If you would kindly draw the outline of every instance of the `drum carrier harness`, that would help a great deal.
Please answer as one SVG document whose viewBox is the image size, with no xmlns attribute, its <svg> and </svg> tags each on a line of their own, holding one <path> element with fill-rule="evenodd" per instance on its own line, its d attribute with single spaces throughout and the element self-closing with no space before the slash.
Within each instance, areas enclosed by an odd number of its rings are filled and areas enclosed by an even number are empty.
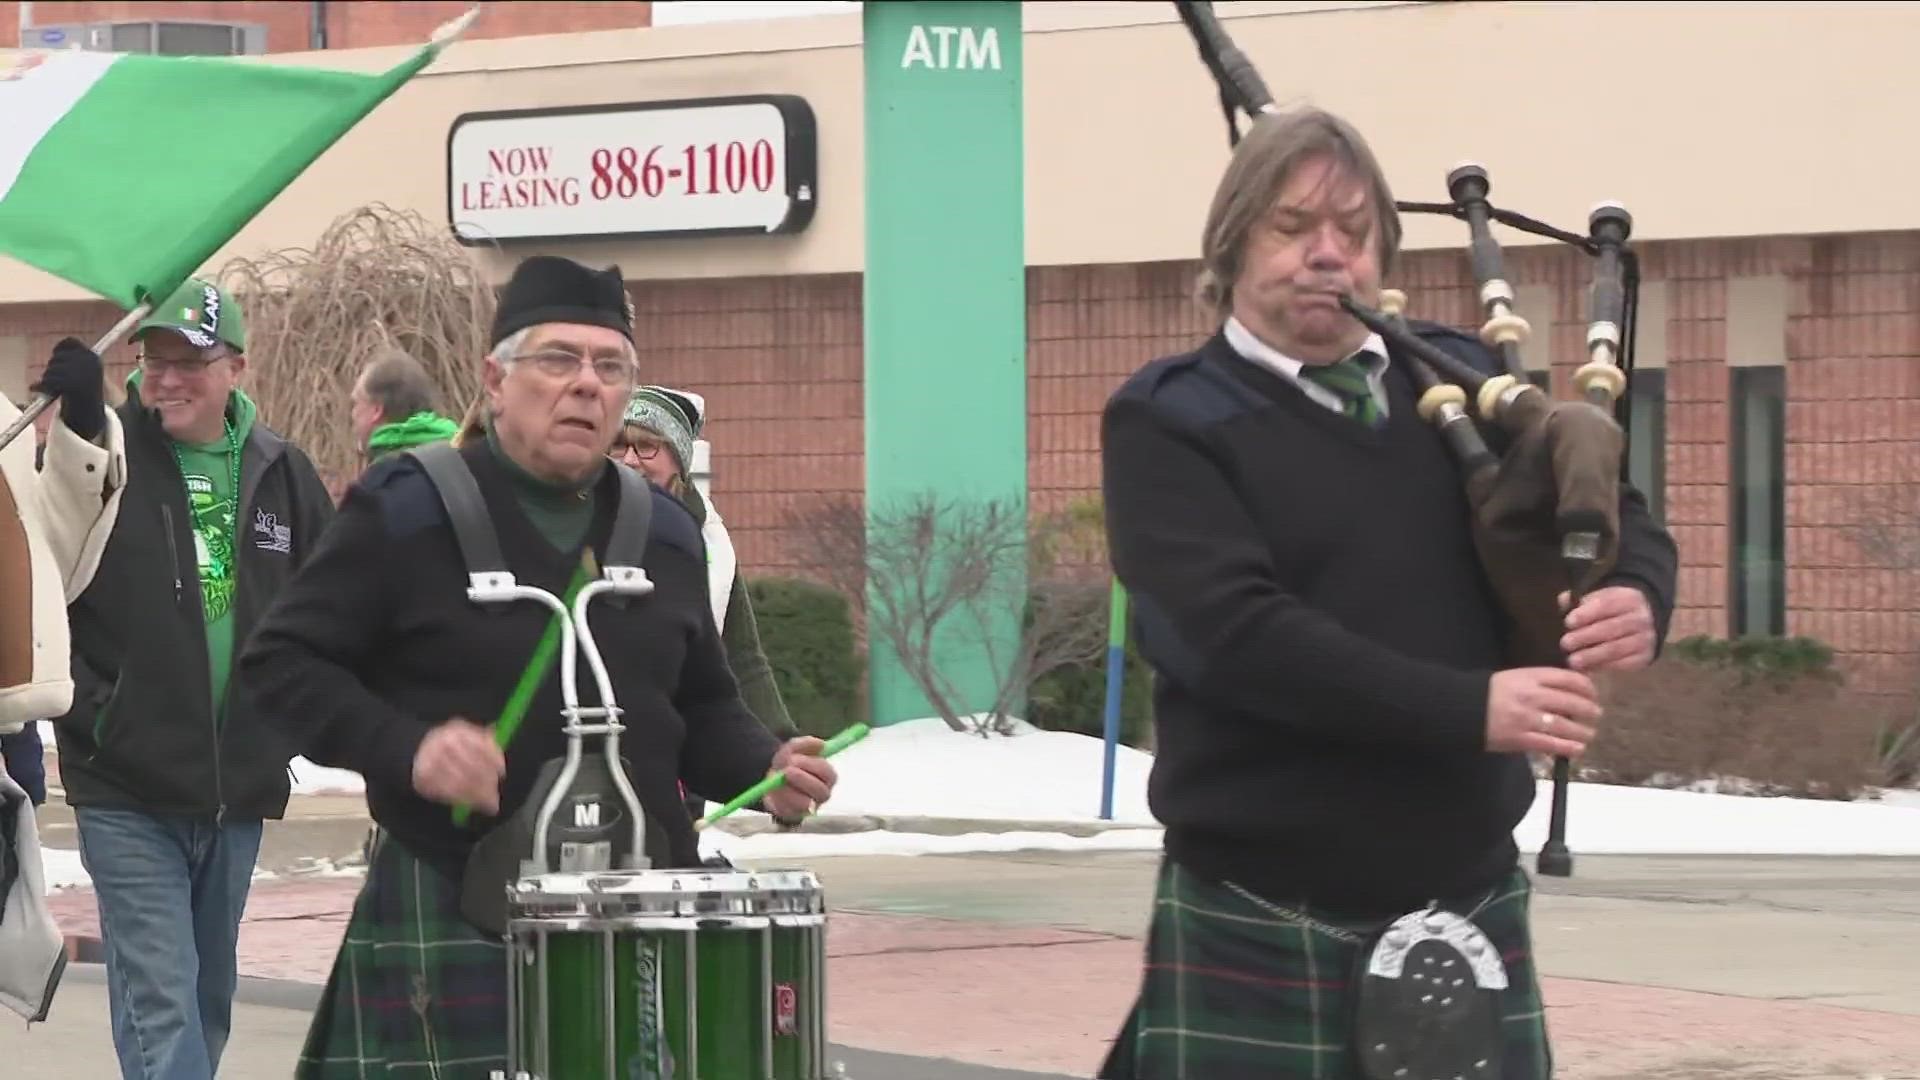
<svg viewBox="0 0 1920 1080">
<path fill-rule="evenodd" d="M 622 607 L 654 590 L 642 564 L 651 524 L 652 497 L 646 481 L 634 470 L 613 463 L 620 481 L 619 503 L 599 576 L 581 587 L 570 612 L 561 598 L 539 587 L 519 583 L 507 566 L 484 497 L 459 449 L 446 442 L 406 450 L 432 482 L 450 519 L 468 576 L 467 597 L 482 608 L 526 600 L 541 602 L 559 615 L 561 632 L 560 677 L 566 753 L 544 764 L 525 803 L 480 840 L 467 859 L 462 886 L 461 913 L 476 925 L 498 936 L 506 931 L 508 892 L 516 880 L 548 873 L 649 869 L 649 851 L 665 852 L 664 835 L 642 810 L 620 754 L 621 711 L 587 619 L 587 607 L 594 598 L 612 592 L 611 603 Z M 581 707 L 577 685 L 577 652 L 584 652 L 598 691 L 600 706 Z M 582 745 L 587 736 L 600 736 L 603 753 L 588 755 Z"/>
</svg>

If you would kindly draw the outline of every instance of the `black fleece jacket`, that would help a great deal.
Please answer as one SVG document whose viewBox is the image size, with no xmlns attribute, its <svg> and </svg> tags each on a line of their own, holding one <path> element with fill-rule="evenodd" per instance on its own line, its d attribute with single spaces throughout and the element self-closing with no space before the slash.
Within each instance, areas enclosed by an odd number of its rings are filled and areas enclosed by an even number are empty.
<svg viewBox="0 0 1920 1080">
<path fill-rule="evenodd" d="M 224 722 L 216 719 L 191 512 L 180 468 L 159 421 L 130 385 L 127 400 L 117 410 L 125 430 L 128 482 L 115 523 L 90 586 L 68 607 L 72 638 L 73 708 L 55 721 L 62 780 L 70 805 L 250 820 L 279 818 L 290 795 L 288 761 L 295 752 L 236 670 L 228 682 Z M 269 603 L 313 551 L 335 511 L 311 459 L 257 420 L 242 443 L 241 491 L 234 538 L 236 583 L 232 611 L 235 654 Z"/>
<path fill-rule="evenodd" d="M 1404 356 L 1394 355 L 1386 374 L 1391 419 L 1378 433 L 1318 404 L 1277 374 L 1243 358 L 1218 334 L 1196 351 L 1147 364 L 1112 395 L 1103 416 L 1104 495 L 1113 564 L 1133 601 L 1141 651 L 1156 671 L 1156 758 L 1148 793 L 1172 857 L 1207 877 L 1232 879 L 1278 900 L 1315 902 L 1372 916 L 1487 888 L 1515 865 L 1513 831 L 1535 796 L 1525 757 L 1490 753 L 1483 746 L 1489 678 L 1502 667 L 1505 619 L 1475 555 L 1459 465 L 1432 425 L 1419 418 Z M 1632 584 L 1648 595 L 1662 637 L 1672 608 L 1676 570 L 1675 546 L 1630 486 L 1622 495 L 1622 552 L 1609 584 Z M 1428 326 L 1432 340 L 1491 374 L 1499 361 L 1474 339 Z"/>
<path fill-rule="evenodd" d="M 467 599 L 464 562 L 438 494 L 416 461 L 398 455 L 375 464 L 351 489 L 309 566 L 282 593 L 243 654 L 242 669 L 262 701 L 288 720 L 298 749 L 319 764 L 359 771 L 366 779 L 370 813 L 395 841 L 457 880 L 471 848 L 498 820 L 476 812 L 463 827 L 453 824 L 451 807 L 423 799 L 412 787 L 412 762 L 429 728 L 456 716 L 484 726 L 496 721 L 542 636 L 551 610 L 531 602 L 482 608 Z M 696 865 L 698 847 L 675 781 L 715 801 L 728 800 L 764 777 L 779 743 L 742 704 L 708 606 L 704 545 L 690 514 L 668 494 L 649 488 L 654 505 L 643 564 L 655 591 L 627 602 L 604 596 L 590 608 L 592 628 L 623 714 L 622 752 L 645 814 L 664 829 L 668 852 L 649 852 L 658 867 Z M 519 580 L 564 597 L 582 549 L 559 550 L 546 540 L 516 498 L 509 475 L 484 439 L 462 448 L 489 506 L 507 564 Z M 499 819 L 509 818 L 527 797 L 543 763 L 565 753 L 557 661 L 533 697 L 507 755 Z M 594 513 L 583 542 L 602 560 L 621 492 L 611 464 L 593 489 Z M 581 705 L 600 704 L 584 658 L 578 668 Z"/>
</svg>

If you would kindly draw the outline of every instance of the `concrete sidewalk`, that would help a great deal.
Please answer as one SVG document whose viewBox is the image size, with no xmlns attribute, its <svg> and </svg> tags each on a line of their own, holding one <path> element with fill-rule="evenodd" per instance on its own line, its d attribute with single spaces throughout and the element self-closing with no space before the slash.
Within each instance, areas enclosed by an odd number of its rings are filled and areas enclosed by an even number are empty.
<svg viewBox="0 0 1920 1080">
<path fill-rule="evenodd" d="M 105 1080 L 119 1075 L 110 1036 L 104 969 L 91 964 L 69 968 L 48 1021 L 22 1034 L 11 1030 L 0 1038 L 0 1053 L 5 1053 L 5 1075 L 41 1078 L 70 1077 L 76 1080 Z M 247 1080 L 270 1080 L 290 1076 L 320 987 L 310 985 L 243 978 L 234 1010 L 233 1031 L 219 1075 Z M 844 1080 L 1073 1080 L 1072 1076 L 997 1069 L 921 1057 L 880 1053 L 834 1045 L 828 1060 L 844 1067 Z"/>
<path fill-rule="evenodd" d="M 1560 1080 L 1634 1080 L 1653 1075 L 1699 1080 L 1920 1080 L 1920 859 L 1589 859 L 1573 879 L 1538 882 L 1535 926 Z M 829 943 L 830 1036 L 837 1044 L 904 1056 L 878 1075 L 894 1080 L 939 1076 L 940 1061 L 1051 1076 L 1087 1077 L 1105 1052 L 1136 987 L 1154 858 L 1150 853 L 1025 853 L 808 860 L 825 884 L 833 911 Z M 255 889 L 241 938 L 245 974 L 312 988 L 323 982 L 359 882 L 351 877 L 262 880 Z M 281 1016 L 248 1009 L 246 1038 L 275 1044 L 256 1051 L 289 1060 L 305 1027 L 304 999 L 297 993 L 278 997 Z M 53 901 L 69 930 L 92 932 L 91 897 L 68 891 Z"/>
</svg>

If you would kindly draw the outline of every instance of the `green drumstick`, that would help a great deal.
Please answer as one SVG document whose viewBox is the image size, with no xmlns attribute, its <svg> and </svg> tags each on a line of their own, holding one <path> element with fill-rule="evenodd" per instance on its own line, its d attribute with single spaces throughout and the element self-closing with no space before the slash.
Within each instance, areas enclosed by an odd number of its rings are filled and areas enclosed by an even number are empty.
<svg viewBox="0 0 1920 1080">
<path fill-rule="evenodd" d="M 757 801 L 786 783 L 785 772 L 781 771 L 773 774 L 743 792 L 732 800 L 695 823 L 694 830 L 699 831 Z M 866 723 L 855 723 L 826 742 L 818 756 L 829 758 L 864 738 L 871 731 Z"/>
</svg>

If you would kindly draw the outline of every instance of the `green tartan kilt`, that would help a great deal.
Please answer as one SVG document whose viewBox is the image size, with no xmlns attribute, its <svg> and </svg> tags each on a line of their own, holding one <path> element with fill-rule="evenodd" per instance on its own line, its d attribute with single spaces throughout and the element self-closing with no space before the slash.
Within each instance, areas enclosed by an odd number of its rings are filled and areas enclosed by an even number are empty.
<svg viewBox="0 0 1920 1080">
<path fill-rule="evenodd" d="M 1288 909 L 1362 940 L 1354 941 L 1277 914 L 1228 887 L 1210 883 L 1163 858 L 1158 879 L 1140 994 L 1097 1078 L 1111 1080 L 1358 1080 L 1361 1067 L 1352 1047 L 1359 978 L 1367 949 L 1388 921 L 1357 922 L 1307 909 Z M 1487 901 L 1472 918 L 1504 958 L 1509 984 L 1501 1003 L 1503 1080 L 1550 1080 L 1552 1060 L 1527 921 L 1532 884 L 1519 866 L 1489 896 L 1474 897 L 1456 911 L 1466 914 L 1483 898 Z"/>
<path fill-rule="evenodd" d="M 459 886 L 383 835 L 375 840 L 366 881 L 357 899 L 341 946 L 296 1065 L 297 1080 L 447 1080 L 454 1077 L 486 1077 L 491 1069 L 506 1069 L 507 996 L 505 943 L 468 924 L 458 912 Z"/>
</svg>

